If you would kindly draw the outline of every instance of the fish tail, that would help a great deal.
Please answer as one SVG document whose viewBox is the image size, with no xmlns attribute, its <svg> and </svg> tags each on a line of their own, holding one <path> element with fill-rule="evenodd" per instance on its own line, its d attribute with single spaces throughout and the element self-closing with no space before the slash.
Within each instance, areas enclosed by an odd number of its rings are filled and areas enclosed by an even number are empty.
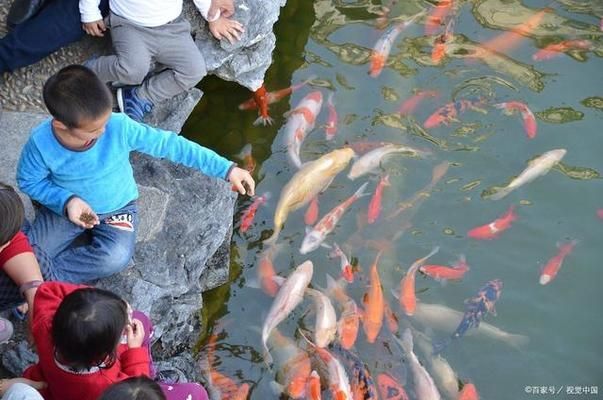
<svg viewBox="0 0 603 400">
<path fill-rule="evenodd" d="M 354 193 L 354 197 L 360 198 L 361 197 L 369 195 L 370 193 L 365 192 L 365 190 L 369 182 L 367 181 L 357 189 L 358 190 Z"/>
<path fill-rule="evenodd" d="M 528 344 L 530 340 L 528 336 L 517 334 L 508 334 L 505 339 L 506 342 L 513 347 L 517 349 L 520 349 Z"/>
<path fill-rule="evenodd" d="M 406 328 L 402 336 L 402 340 L 400 341 L 399 342 L 405 352 L 409 354 L 413 352 L 413 338 L 411 330 L 408 328 Z"/>
<path fill-rule="evenodd" d="M 495 193 L 489 196 L 490 199 L 493 200 L 499 200 L 507 196 L 512 190 L 511 188 L 507 187 L 506 187 L 499 190 Z"/>
</svg>

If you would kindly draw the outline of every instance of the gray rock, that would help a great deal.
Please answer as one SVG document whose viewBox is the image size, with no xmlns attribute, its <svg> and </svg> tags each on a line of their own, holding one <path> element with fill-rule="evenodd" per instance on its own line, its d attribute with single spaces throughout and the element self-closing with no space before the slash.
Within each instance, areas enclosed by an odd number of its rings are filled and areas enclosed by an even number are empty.
<svg viewBox="0 0 603 400">
<path fill-rule="evenodd" d="M 184 123 L 192 111 L 203 95 L 202 91 L 196 88 L 193 88 L 176 96 L 171 99 L 165 100 L 156 105 L 153 109 L 151 113 L 144 118 L 144 122 L 150 125 L 157 126 L 163 129 L 179 133 Z"/>
<path fill-rule="evenodd" d="M 225 181 L 208 177 L 195 170 L 141 154 L 133 153 L 131 159 L 140 194 L 138 205 L 141 220 L 133 266 L 119 274 L 96 282 L 98 286 L 114 291 L 127 299 L 133 307 L 150 315 L 155 325 L 154 358 L 168 361 L 170 357 L 189 350 L 196 337 L 199 325 L 197 316 L 202 304 L 202 292 L 225 282 L 228 276 L 230 243 L 234 208 L 236 196 Z M 48 115 L 9 112 L 3 112 L 0 121 L 0 139 L 5 145 L 0 148 L 0 174 L 2 180 L 15 185 L 15 170 L 19 155 L 31 129 L 45 119 Z M 15 374 L 19 374 L 32 360 L 23 349 L 28 346 L 22 339 L 17 346 L 4 345 L 2 358 L 6 368 Z M 167 124 L 175 130 L 179 131 L 187 115 L 183 115 L 180 119 L 173 118 L 157 123 L 163 127 Z M 29 216 L 34 215 L 30 209 Z"/>
</svg>

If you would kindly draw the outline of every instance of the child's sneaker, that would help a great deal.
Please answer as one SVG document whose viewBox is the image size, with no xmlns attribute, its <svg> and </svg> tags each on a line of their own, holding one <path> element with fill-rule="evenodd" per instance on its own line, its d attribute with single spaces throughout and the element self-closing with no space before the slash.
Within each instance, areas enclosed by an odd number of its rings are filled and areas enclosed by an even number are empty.
<svg viewBox="0 0 603 400">
<path fill-rule="evenodd" d="M 138 96 L 136 87 L 123 87 L 117 89 L 117 100 L 120 111 L 124 113 L 134 120 L 140 122 L 141 122 L 145 114 L 151 112 L 154 106 L 153 103 Z"/>
<path fill-rule="evenodd" d="M 2 318 L 0 318 L 0 344 L 3 343 L 7 342 L 12 336 L 14 331 L 12 323 L 6 319 Z"/>
</svg>

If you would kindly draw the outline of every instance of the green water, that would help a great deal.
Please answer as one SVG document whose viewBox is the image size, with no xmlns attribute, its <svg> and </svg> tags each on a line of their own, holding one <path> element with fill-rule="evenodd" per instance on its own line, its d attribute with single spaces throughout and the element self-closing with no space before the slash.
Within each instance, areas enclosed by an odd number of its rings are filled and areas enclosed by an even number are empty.
<svg viewBox="0 0 603 400">
<path fill-rule="evenodd" d="M 204 295 L 205 331 L 200 333 L 202 346 L 216 323 L 225 328 L 218 341 L 216 370 L 252 386 L 252 399 L 276 398 L 269 384 L 276 374 L 262 362 L 259 328 L 273 300 L 261 291 L 245 285 L 256 278 L 257 258 L 273 228 L 273 215 L 280 190 L 295 172 L 288 162 L 284 146 L 283 113 L 294 107 L 311 89 L 320 89 L 325 97 L 332 90 L 340 120 L 336 140 L 327 143 L 321 125 L 327 121 L 326 103 L 302 149 L 302 160 L 310 160 L 345 143 L 361 140 L 399 142 L 433 151 L 433 156 L 422 160 L 394 156 L 382 166 L 390 173 L 392 185 L 383 192 L 385 216 L 430 181 L 432 168 L 445 159 L 452 164 L 446 175 L 411 218 L 412 225 L 378 263 L 385 296 L 403 324 L 406 320 L 392 294 L 409 265 L 438 244 L 440 252 L 429 261 L 446 265 L 465 253 L 471 269 L 462 281 L 442 285 L 425 276 L 416 276 L 419 302 L 442 304 L 462 312 L 464 300 L 475 295 L 485 282 L 498 277 L 505 283 L 495 316 L 488 315 L 484 320 L 509 332 L 530 336 L 529 344 L 517 350 L 495 340 L 473 336 L 456 341 L 443 354 L 462 381 L 474 381 L 482 399 L 599 398 L 603 395 L 567 394 L 568 389 L 596 386 L 603 393 L 601 286 L 603 222 L 595 213 L 603 206 L 601 178 L 603 142 L 603 42 L 599 26 L 603 6 L 597 1 L 535 1 L 494 0 L 459 3 L 453 44 L 456 50 L 439 65 L 431 65 L 431 40 L 423 36 L 423 22 L 411 26 L 396 39 L 386 69 L 376 79 L 367 76 L 369 51 L 383 32 L 375 28 L 377 1 L 319 1 L 289 0 L 276 27 L 277 45 L 265 80 L 268 90 L 277 90 L 315 75 L 312 84 L 269 108 L 276 123 L 270 127 L 252 127 L 255 111 L 239 111 L 237 105 L 249 96 L 248 91 L 234 84 L 208 78 L 200 85 L 206 94 L 185 127 L 185 135 L 231 158 L 248 142 L 259 165 L 255 172 L 258 193 L 271 192 L 274 197 L 260 209 L 249 232 L 237 232 L 239 212 L 235 221 L 230 283 Z M 461 113 L 459 121 L 426 131 L 430 136 L 409 128 L 415 120 L 420 124 L 437 108 L 452 98 L 486 97 L 488 104 L 511 100 L 525 101 L 537 117 L 538 135 L 533 141 L 526 138 L 519 115 L 507 116 L 492 107 Z M 327 258 L 328 250 L 320 248 L 304 257 L 298 253 L 304 232 L 303 209 L 290 214 L 278 241 L 287 245 L 274 262 L 277 272 L 285 276 L 307 258 L 314 262 L 313 286 L 325 287 L 325 272 L 338 275 L 339 261 Z M 464 54 L 545 5 L 553 8 L 530 36 L 522 39 L 516 48 L 472 62 Z M 567 148 L 567 155 L 556 169 L 498 201 L 483 199 L 482 192 L 503 185 L 522 171 L 533 157 L 555 148 Z M 374 376 L 388 369 L 403 377 L 405 366 L 385 326 L 376 344 L 369 345 L 360 331 L 355 350 Z M 518 220 L 495 241 L 478 241 L 466 238 L 466 231 L 501 216 L 512 203 L 517 206 Z M 353 193 L 362 182 L 368 181 L 372 192 L 378 176 L 349 181 L 342 172 L 320 199 L 321 216 Z M 552 283 L 542 287 L 538 282 L 540 269 L 557 251 L 555 243 L 572 239 L 580 241 Z M 546 61 L 534 62 L 531 56 L 537 49 L 561 39 L 589 39 L 594 45 L 592 51 L 574 51 Z M 352 246 L 351 256 L 357 259 L 362 271 L 347 291 L 359 304 L 368 284 L 364 277 L 377 252 L 361 243 Z M 367 210 L 368 196 L 353 205 L 326 242 L 346 243 L 357 228 L 357 216 Z M 416 88 L 440 90 L 441 99 L 422 102 L 411 119 L 400 119 L 395 112 Z M 313 327 L 312 303 L 306 301 L 278 328 L 291 337 L 299 326 Z M 382 218 L 364 231 L 363 239 L 390 239 L 401 221 Z M 389 16 L 406 18 L 431 4 L 419 0 L 395 3 Z M 559 395 L 526 394 L 526 386 L 554 386 Z M 452 332 L 427 331 L 432 338 L 441 339 Z M 240 198 L 238 212 L 250 205 L 248 198 Z M 407 383 L 413 398 L 411 377 Z"/>
</svg>

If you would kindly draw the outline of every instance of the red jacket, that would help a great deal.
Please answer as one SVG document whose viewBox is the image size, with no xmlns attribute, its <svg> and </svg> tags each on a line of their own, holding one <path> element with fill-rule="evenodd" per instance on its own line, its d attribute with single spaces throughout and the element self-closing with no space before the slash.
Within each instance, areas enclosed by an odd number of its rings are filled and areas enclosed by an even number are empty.
<svg viewBox="0 0 603 400">
<path fill-rule="evenodd" d="M 130 349 L 124 344 L 120 344 L 118 348 L 118 359 L 111 368 L 101 369 L 96 372 L 81 374 L 66 371 L 58 366 L 54 358 L 54 346 L 51 333 L 52 319 L 59 305 L 65 296 L 75 290 L 87 286 L 56 282 L 48 282 L 41 285 L 37 291 L 34 300 L 35 308 L 33 317 L 32 330 L 35 343 L 39 357 L 39 362 L 29 367 L 24 373 L 24 377 L 34 380 L 47 382 L 48 387 L 40 393 L 48 400 L 96 400 L 109 385 L 130 377 L 143 375 L 150 376 L 150 359 L 147 348 L 143 347 Z"/>
</svg>

